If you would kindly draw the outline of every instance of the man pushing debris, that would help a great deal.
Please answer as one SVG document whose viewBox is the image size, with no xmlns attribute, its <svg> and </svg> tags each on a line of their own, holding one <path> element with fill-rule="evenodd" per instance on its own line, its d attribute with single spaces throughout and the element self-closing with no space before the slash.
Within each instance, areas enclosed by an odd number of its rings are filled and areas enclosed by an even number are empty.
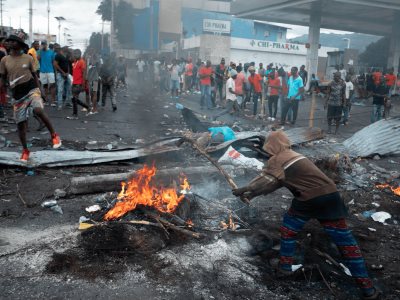
<svg viewBox="0 0 400 300">
<path fill-rule="evenodd" d="M 27 119 L 32 112 L 45 124 L 51 135 L 53 148 L 58 148 L 62 145 L 60 138 L 55 131 L 50 121 L 43 108 L 43 104 L 41 91 L 39 87 L 39 82 L 34 64 L 34 60 L 30 55 L 24 54 L 24 48 L 29 48 L 22 39 L 14 35 L 10 35 L 7 39 L 10 49 L 10 55 L 3 58 L 0 64 L 0 89 L 8 81 L 10 87 L 12 92 L 15 121 L 16 121 L 20 140 L 23 147 L 23 152 L 21 157 L 21 161 L 27 162 L 29 158 L 30 153 L 27 146 L 26 136 L 27 128 Z"/>
<path fill-rule="evenodd" d="M 263 149 L 271 156 L 262 174 L 251 181 L 249 185 L 233 190 L 234 196 L 243 197 L 249 200 L 257 196 L 269 194 L 279 188 L 284 187 L 288 188 L 294 196 L 290 209 L 284 216 L 281 228 L 281 237 L 280 260 L 277 266 L 277 274 L 282 277 L 293 274 L 292 270 L 293 258 L 295 251 L 295 242 L 297 234 L 301 231 L 306 222 L 313 218 L 317 219 L 335 243 L 343 256 L 346 265 L 362 291 L 364 299 L 378 299 L 380 292 L 374 286 L 368 275 L 365 263 L 360 250 L 351 232 L 346 225 L 345 217 L 347 214 L 347 210 L 334 182 L 330 179 L 308 159 L 302 155 L 291 150 L 290 141 L 283 131 L 275 131 L 270 134 L 265 143 Z"/>
</svg>

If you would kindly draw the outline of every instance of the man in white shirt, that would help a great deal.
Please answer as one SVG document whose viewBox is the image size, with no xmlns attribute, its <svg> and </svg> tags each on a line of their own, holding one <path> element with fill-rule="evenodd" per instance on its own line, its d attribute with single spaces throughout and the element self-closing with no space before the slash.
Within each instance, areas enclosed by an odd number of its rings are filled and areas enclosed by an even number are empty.
<svg viewBox="0 0 400 300">
<path fill-rule="evenodd" d="M 144 81 L 144 68 L 146 64 L 141 57 L 140 57 L 136 63 L 138 74 L 137 73 L 138 77 L 139 84 L 142 84 Z"/>
<path fill-rule="evenodd" d="M 352 96 L 354 92 L 354 86 L 350 79 L 351 79 L 351 76 L 349 75 L 346 76 L 345 85 L 346 85 L 345 90 L 345 102 L 343 108 L 343 115 L 344 113 L 343 120 L 343 124 L 346 125 L 348 124 L 349 115 L 351 108 L 351 102 Z"/>
<path fill-rule="evenodd" d="M 237 95 L 235 89 L 235 80 L 237 77 L 237 71 L 233 68 L 230 72 L 230 78 L 227 80 L 226 85 L 226 109 L 221 112 L 215 116 L 214 115 L 214 120 L 215 120 L 219 117 L 225 114 L 231 113 L 231 114 L 235 113 L 239 113 L 240 109 L 240 108 L 237 101 Z"/>
<path fill-rule="evenodd" d="M 155 89 L 159 88 L 160 82 L 160 68 L 161 62 L 157 59 L 153 62 L 154 72 L 154 83 L 155 83 L 154 87 Z"/>
</svg>

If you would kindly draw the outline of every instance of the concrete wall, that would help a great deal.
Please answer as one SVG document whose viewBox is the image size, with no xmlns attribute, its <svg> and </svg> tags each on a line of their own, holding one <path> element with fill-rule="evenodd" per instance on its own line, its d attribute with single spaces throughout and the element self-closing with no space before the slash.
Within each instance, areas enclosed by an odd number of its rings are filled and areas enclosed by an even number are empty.
<svg viewBox="0 0 400 300">
<path fill-rule="evenodd" d="M 200 46 L 199 57 L 203 60 L 211 60 L 212 64 L 218 64 L 223 57 L 228 63 L 230 60 L 230 36 L 226 36 L 202 35 L 200 41 Z"/>
<path fill-rule="evenodd" d="M 160 0 L 159 3 L 160 8 L 159 21 L 159 31 L 161 32 L 177 34 L 181 34 L 182 32 L 181 20 L 182 20 L 181 16 L 181 12 L 182 0 Z"/>
<path fill-rule="evenodd" d="M 133 19 L 133 31 L 134 29 L 133 38 L 133 43 L 134 49 L 141 50 L 157 50 L 159 45 L 158 44 L 158 38 L 159 34 L 158 30 L 159 26 L 159 10 L 158 3 L 155 3 L 155 5 L 142 9 L 138 15 Z"/>
<path fill-rule="evenodd" d="M 268 52 L 249 50 L 235 49 L 231 49 L 230 54 L 231 52 L 230 59 L 237 63 L 242 63 L 255 62 L 257 67 L 260 62 L 266 65 L 270 63 L 274 63 L 274 66 L 282 67 L 286 70 L 290 70 L 294 66 L 299 67 L 306 62 L 306 55 L 295 55 L 287 53 L 278 53 Z"/>
<path fill-rule="evenodd" d="M 129 3 L 134 7 L 132 8 L 139 9 L 143 9 L 150 6 L 150 0 L 124 0 L 125 2 Z M 114 1 L 116 2 L 120 1 L 118 0 Z"/>
<path fill-rule="evenodd" d="M 272 41 L 277 41 L 280 34 L 282 36 L 281 40 L 286 41 L 287 28 L 277 26 L 261 22 L 256 22 L 252 20 L 236 18 L 231 15 L 222 13 L 199 10 L 200 9 L 182 8 L 182 22 L 185 33 L 185 38 L 189 38 L 195 36 L 203 34 L 203 20 L 207 19 L 229 21 L 231 22 L 231 31 L 230 35 L 233 37 Z"/>
<path fill-rule="evenodd" d="M 183 0 L 183 7 L 199 9 L 201 9 L 209 11 L 221 12 L 226 13 L 230 13 L 230 6 L 231 4 L 227 2 L 216 1 L 200 0 Z"/>
</svg>

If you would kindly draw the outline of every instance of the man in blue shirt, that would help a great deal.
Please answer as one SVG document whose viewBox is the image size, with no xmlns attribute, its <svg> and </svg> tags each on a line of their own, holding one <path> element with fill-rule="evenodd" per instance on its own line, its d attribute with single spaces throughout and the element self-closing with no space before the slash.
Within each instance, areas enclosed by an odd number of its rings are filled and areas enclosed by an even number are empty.
<svg viewBox="0 0 400 300">
<path fill-rule="evenodd" d="M 38 51 L 37 56 L 40 63 L 40 81 L 44 88 L 46 96 L 46 99 L 48 102 L 49 94 L 51 95 L 51 106 L 56 106 L 55 100 L 55 96 L 56 91 L 55 86 L 55 74 L 53 65 L 55 56 L 55 54 L 53 50 L 48 49 L 47 41 L 42 41 L 41 44 L 42 48 Z"/>
<path fill-rule="evenodd" d="M 288 94 L 286 98 L 284 98 L 282 111 L 281 118 L 281 125 L 284 125 L 286 121 L 286 117 L 291 107 L 293 114 L 293 118 L 290 124 L 294 125 L 296 121 L 297 117 L 298 109 L 299 102 L 304 92 L 304 86 L 302 78 L 298 74 L 298 67 L 291 67 L 291 75 L 288 81 Z"/>
</svg>

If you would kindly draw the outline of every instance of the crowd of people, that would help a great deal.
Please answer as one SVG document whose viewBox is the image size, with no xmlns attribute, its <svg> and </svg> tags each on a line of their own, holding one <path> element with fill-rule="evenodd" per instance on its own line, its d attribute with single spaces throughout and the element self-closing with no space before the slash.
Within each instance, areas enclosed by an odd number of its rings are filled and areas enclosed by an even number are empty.
<svg viewBox="0 0 400 300">
<path fill-rule="evenodd" d="M 200 93 L 200 109 L 214 109 L 220 107 L 225 109 L 214 116 L 215 120 L 225 114 L 241 115 L 248 104 L 252 103 L 252 117 L 256 117 L 265 110 L 268 121 L 277 122 L 281 125 L 296 123 L 300 101 L 305 100 L 305 94 L 314 92 L 325 97 L 326 101 L 324 106 L 327 115 L 328 133 L 337 133 L 341 124 L 348 126 L 352 104 L 357 99 L 372 99 L 371 123 L 389 116 L 392 98 L 400 94 L 400 74 L 396 76 L 391 68 L 385 75 L 377 69 L 371 69 L 356 75 L 351 65 L 346 72 L 343 65 L 337 66 L 331 75 L 328 82 L 324 85 L 315 74 L 311 74 L 309 84 L 308 81 L 309 77 L 304 65 L 297 67 L 292 67 L 289 72 L 282 67 L 275 66 L 271 63 L 264 68 L 263 62 L 256 66 L 254 62 L 242 64 L 231 62 L 228 66 L 223 57 L 219 64 L 213 67 L 210 60 L 193 63 L 192 59 L 174 59 L 169 63 L 165 58 L 151 62 L 140 59 L 135 63 L 140 73 L 139 79 L 144 80 L 149 72 L 155 83 L 154 87 L 176 99 L 185 94 Z M 308 85 L 308 91 L 304 90 Z"/>
<path fill-rule="evenodd" d="M 61 146 L 61 140 L 44 110 L 44 106 L 53 107 L 60 111 L 64 109 L 72 109 L 72 113 L 66 118 L 72 120 L 78 119 L 78 106 L 82 106 L 82 111 L 88 116 L 98 114 L 98 102 L 104 108 L 109 97 L 113 112 L 117 111 L 115 88 L 126 87 L 127 66 L 125 59 L 121 56 L 117 58 L 115 54 L 101 56 L 89 47 L 83 55 L 80 49 L 71 49 L 67 47 L 61 47 L 58 43 L 50 44 L 46 41 L 34 41 L 30 47 L 25 43 L 24 38 L 18 35 L 11 35 L 6 38 L 0 38 L 0 74 L 1 78 L 0 89 L 0 120 L 5 118 L 4 107 L 8 100 L 8 92 L 10 92 L 14 111 L 14 117 L 18 127 L 19 136 L 23 147 L 23 152 L 21 156 L 21 161 L 28 161 L 30 153 L 27 146 L 26 137 L 29 116 L 35 117 L 40 124 L 39 130 L 47 127 L 51 135 L 54 149 Z"/>
<path fill-rule="evenodd" d="M 371 123 L 389 116 L 392 98 L 400 94 L 400 75 L 395 75 L 393 68 L 384 75 L 378 68 L 356 75 L 352 67 L 347 73 L 342 64 L 332 74 L 332 79 L 323 90 L 323 85 L 315 74 L 311 74 L 310 79 L 304 65 L 286 70 L 271 63 L 264 67 L 263 63 L 234 63 L 226 64 L 224 57 L 217 66 L 213 66 L 210 60 L 193 62 L 191 58 L 173 59 L 169 61 L 165 58 L 147 61 L 140 57 L 135 63 L 137 74 L 136 80 L 139 87 L 145 82 L 152 82 L 155 89 L 175 99 L 187 94 L 200 94 L 200 109 L 223 109 L 213 116 L 214 120 L 226 114 L 241 115 L 250 107 L 251 114 L 246 117 L 259 118 L 261 113 L 270 122 L 276 122 L 283 126 L 288 124 L 294 125 L 297 120 L 299 105 L 305 98 L 307 85 L 309 93 L 324 91 L 326 100 L 324 107 L 327 113 L 328 133 L 337 133 L 341 124 L 348 125 L 352 104 L 356 98 L 372 98 Z M 30 112 L 40 123 L 42 128 L 47 127 L 53 136 L 60 140 L 43 110 L 43 104 L 60 110 L 67 108 L 72 109 L 68 119 L 74 120 L 78 119 L 79 105 L 86 116 L 98 114 L 100 104 L 102 110 L 109 98 L 113 112 L 117 111 L 116 88 L 126 87 L 127 63 L 123 56 L 116 57 L 115 53 L 108 55 L 100 55 L 90 48 L 83 53 L 78 49 L 73 50 L 55 43 L 50 45 L 45 41 L 34 41 L 29 48 L 19 35 L 0 39 L 0 53 L 2 60 L 0 71 L 2 82 L 0 89 L 0 119 L 4 118 L 3 106 L 7 101 L 7 88 L 11 91 L 16 107 L 24 107 L 23 111 L 14 110 L 21 115 L 16 118 L 24 151 L 21 159 L 25 161 L 29 158 L 29 152 L 25 146 L 26 121 Z M 20 66 L 19 61 L 27 62 Z M 33 100 L 39 97 L 41 101 Z"/>
</svg>

